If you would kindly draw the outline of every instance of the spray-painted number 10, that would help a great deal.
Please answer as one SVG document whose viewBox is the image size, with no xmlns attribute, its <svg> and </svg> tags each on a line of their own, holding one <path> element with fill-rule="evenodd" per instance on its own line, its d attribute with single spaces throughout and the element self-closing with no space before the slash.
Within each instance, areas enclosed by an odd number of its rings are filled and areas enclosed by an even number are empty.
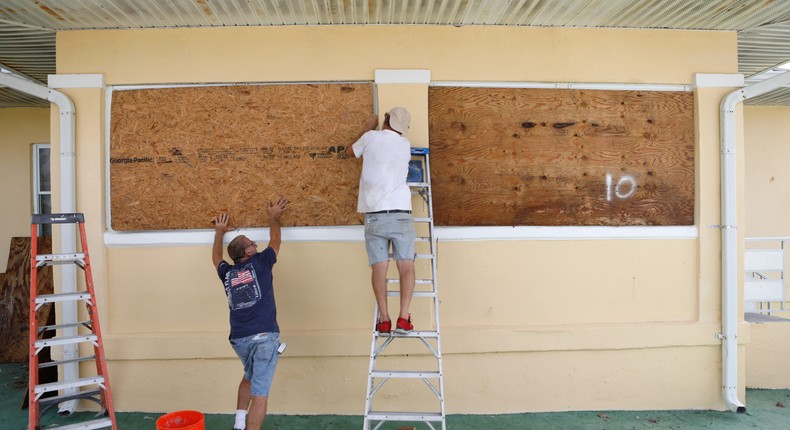
<svg viewBox="0 0 790 430">
<path fill-rule="evenodd" d="M 611 174 L 606 174 L 606 195 L 607 201 L 612 201 L 613 195 L 622 200 L 630 198 L 635 193 L 637 186 L 637 182 L 635 177 L 631 175 L 623 175 L 615 181 Z"/>
</svg>

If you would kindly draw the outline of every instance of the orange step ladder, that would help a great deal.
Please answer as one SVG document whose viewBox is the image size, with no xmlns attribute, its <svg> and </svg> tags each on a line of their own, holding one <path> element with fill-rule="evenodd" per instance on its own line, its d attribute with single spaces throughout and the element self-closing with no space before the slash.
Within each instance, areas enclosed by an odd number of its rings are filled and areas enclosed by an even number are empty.
<svg viewBox="0 0 790 430">
<path fill-rule="evenodd" d="M 59 214 L 36 214 L 32 215 L 31 240 L 31 261 L 29 369 L 29 430 L 42 430 L 40 422 L 42 410 L 66 401 L 79 400 L 88 400 L 98 403 L 101 407 L 100 418 L 56 427 L 58 430 L 97 429 L 110 428 L 117 430 L 97 309 L 85 230 L 84 215 L 80 213 L 63 213 Z M 75 264 L 84 270 L 86 290 L 56 294 L 37 295 L 37 281 L 38 269 L 45 266 Z M 78 224 L 81 252 L 66 254 L 37 254 L 38 225 Z M 83 302 L 86 306 L 88 319 L 85 321 L 38 327 L 37 314 L 42 307 L 67 302 Z M 62 365 L 95 360 L 97 374 L 70 380 L 62 380 L 52 383 L 38 384 L 38 368 Z M 79 345 L 89 342 L 93 347 L 93 355 L 84 356 L 39 364 L 39 353 L 46 348 L 69 345 Z M 44 333 L 64 331 L 64 329 L 77 330 L 77 335 L 44 337 Z M 42 398 L 43 394 L 52 392 L 64 392 L 58 396 Z"/>
</svg>

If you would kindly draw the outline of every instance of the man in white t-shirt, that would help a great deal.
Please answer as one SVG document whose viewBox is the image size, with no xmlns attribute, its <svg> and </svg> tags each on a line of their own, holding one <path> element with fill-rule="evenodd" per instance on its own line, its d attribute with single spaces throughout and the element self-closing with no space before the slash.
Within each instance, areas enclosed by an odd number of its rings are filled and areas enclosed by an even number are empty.
<svg viewBox="0 0 790 430">
<path fill-rule="evenodd" d="M 358 212 L 365 214 L 365 237 L 367 254 L 372 271 L 372 286 L 379 310 L 380 319 L 376 324 L 376 330 L 380 333 L 390 333 L 392 325 L 387 306 L 387 293 L 386 276 L 389 263 L 389 251 L 392 244 L 392 253 L 397 265 L 400 281 L 400 311 L 395 328 L 396 333 L 406 334 L 413 330 L 409 309 L 415 284 L 414 247 L 416 236 L 411 210 L 411 192 L 407 184 L 408 166 L 411 159 L 410 141 L 403 136 L 408 130 L 410 119 L 408 111 L 401 107 L 393 107 L 385 116 L 381 130 L 376 130 L 378 119 L 374 114 L 366 122 L 366 129 L 354 143 L 346 149 L 346 154 L 364 159 L 359 187 Z"/>
</svg>

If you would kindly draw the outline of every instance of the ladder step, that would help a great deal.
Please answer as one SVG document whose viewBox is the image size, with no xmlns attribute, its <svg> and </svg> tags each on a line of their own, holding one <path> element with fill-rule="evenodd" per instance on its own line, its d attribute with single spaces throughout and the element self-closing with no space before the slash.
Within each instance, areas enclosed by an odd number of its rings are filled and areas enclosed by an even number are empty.
<svg viewBox="0 0 790 430">
<path fill-rule="evenodd" d="M 416 217 L 412 219 L 415 222 L 430 222 L 434 219 L 431 217 Z"/>
<path fill-rule="evenodd" d="M 52 331 L 62 329 L 80 327 L 85 327 L 90 329 L 91 325 L 91 321 L 82 321 L 82 322 L 54 325 L 42 326 L 38 327 L 39 334 L 48 331 Z"/>
<path fill-rule="evenodd" d="M 66 254 L 41 254 L 36 256 L 36 260 L 39 266 L 43 264 L 49 263 L 54 264 L 63 264 L 76 262 L 79 263 L 84 264 L 85 254 L 83 253 L 70 253 Z"/>
<path fill-rule="evenodd" d="M 407 185 L 412 188 L 426 188 L 430 187 L 430 184 L 425 182 L 407 182 Z"/>
<path fill-rule="evenodd" d="M 54 213 L 52 214 L 32 214 L 32 224 L 67 224 L 84 223 L 84 213 Z"/>
<path fill-rule="evenodd" d="M 415 259 L 430 259 L 434 258 L 434 254 L 416 254 L 415 257 Z"/>
<path fill-rule="evenodd" d="M 102 393 L 100 389 L 92 389 L 94 390 L 81 391 L 77 393 L 45 398 L 40 400 L 40 404 L 42 408 L 47 406 L 61 403 L 66 401 L 83 399 L 94 398 Z"/>
<path fill-rule="evenodd" d="M 370 371 L 370 377 L 377 378 L 403 378 L 424 379 L 428 378 L 437 379 L 442 375 L 437 371 Z"/>
<path fill-rule="evenodd" d="M 89 302 L 91 298 L 90 294 L 84 291 L 82 292 L 63 293 L 57 294 L 49 294 L 37 296 L 35 300 L 36 304 L 42 304 L 58 302 L 81 301 L 85 301 Z"/>
<path fill-rule="evenodd" d="M 373 336 L 381 338 L 393 337 L 414 338 L 439 338 L 439 333 L 435 331 L 413 331 L 407 334 L 403 334 L 393 331 L 389 334 L 385 333 L 381 334 L 375 331 Z"/>
<path fill-rule="evenodd" d="M 58 426 L 56 430 L 91 430 L 96 429 L 109 428 L 113 426 L 112 422 L 110 418 L 103 418 L 64 426 Z"/>
<path fill-rule="evenodd" d="M 412 293 L 412 297 L 424 298 L 427 297 L 432 298 L 438 296 L 437 292 L 433 291 L 415 291 Z M 387 297 L 400 297 L 400 292 L 398 291 L 387 291 Z"/>
<path fill-rule="evenodd" d="M 416 279 L 414 284 L 421 285 L 429 285 L 433 284 L 433 280 L 429 279 Z M 389 279 L 385 281 L 389 284 L 399 284 L 399 279 L 393 278 Z"/>
<path fill-rule="evenodd" d="M 82 378 L 70 381 L 60 381 L 46 384 L 36 385 L 34 389 L 36 394 L 42 394 L 48 392 L 61 390 L 71 388 L 76 388 L 94 385 L 104 384 L 104 377 L 99 376 Z"/>
<path fill-rule="evenodd" d="M 366 420 L 389 421 L 444 421 L 441 412 L 394 412 L 372 411 L 366 415 Z"/>
<path fill-rule="evenodd" d="M 44 368 L 53 367 L 66 364 L 75 363 L 87 361 L 93 361 L 95 358 L 95 356 L 87 356 L 81 357 L 71 359 L 63 360 L 52 361 L 43 363 L 39 363 L 39 368 Z"/>
<path fill-rule="evenodd" d="M 92 343 L 97 341 L 98 337 L 94 334 L 88 334 L 84 335 L 80 335 L 67 337 L 58 337 L 46 339 L 36 340 L 35 345 L 36 348 L 42 348 L 61 345 L 70 345 L 75 344 L 86 343 L 91 342 Z"/>
</svg>

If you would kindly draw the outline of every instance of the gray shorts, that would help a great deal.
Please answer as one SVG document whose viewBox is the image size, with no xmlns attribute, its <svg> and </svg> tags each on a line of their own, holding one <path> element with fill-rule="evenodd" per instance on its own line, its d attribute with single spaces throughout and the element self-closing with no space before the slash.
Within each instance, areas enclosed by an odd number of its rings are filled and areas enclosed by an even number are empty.
<svg viewBox="0 0 790 430">
<path fill-rule="evenodd" d="M 415 245 L 416 233 L 412 215 L 407 213 L 383 213 L 379 214 L 365 214 L 365 236 L 366 248 L 370 265 L 389 260 L 390 243 L 392 245 L 392 252 L 394 260 L 415 260 Z"/>
<path fill-rule="evenodd" d="M 251 394 L 254 396 L 268 396 L 278 362 L 278 356 L 277 349 L 279 345 L 279 333 L 268 332 L 258 334 L 236 339 L 231 339 L 230 342 L 234 350 L 244 365 L 244 378 L 251 382 Z"/>
</svg>

